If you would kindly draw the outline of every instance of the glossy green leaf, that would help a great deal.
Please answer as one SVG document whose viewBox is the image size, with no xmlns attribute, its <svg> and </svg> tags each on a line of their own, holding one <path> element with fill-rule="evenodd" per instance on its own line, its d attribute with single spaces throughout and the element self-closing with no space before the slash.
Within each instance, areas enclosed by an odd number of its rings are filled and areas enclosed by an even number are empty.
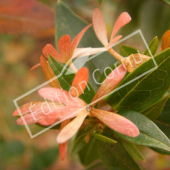
<svg viewBox="0 0 170 170">
<path fill-rule="evenodd" d="M 85 166 L 89 166 L 90 165 L 95 161 L 99 159 L 99 157 L 97 153 L 98 153 L 97 150 L 97 141 L 92 135 L 90 138 L 90 141 L 87 141 L 89 142 L 84 145 L 86 146 L 82 146 L 84 147 L 79 151 L 78 155 L 81 163 Z M 92 127 L 87 127 L 87 129 L 85 128 L 80 130 L 76 137 L 76 139 L 77 139 L 88 132 L 91 128 Z"/>
<path fill-rule="evenodd" d="M 134 144 L 131 143 L 123 140 L 121 142 L 131 156 L 133 158 L 136 160 L 143 161 L 145 162 L 145 160 Z"/>
<path fill-rule="evenodd" d="M 155 66 L 152 59 L 149 60 L 140 66 L 135 70 L 131 73 L 126 76 L 119 85 L 119 87 L 124 84 L 124 87 L 114 92 L 109 96 L 105 99 L 113 108 L 115 110 L 123 110 L 121 109 L 141 111 L 151 106 L 155 103 L 161 99 L 168 89 L 170 84 L 170 71 L 169 67 L 170 61 L 170 49 L 168 49 L 154 57 L 155 60 L 158 65 L 158 68 L 153 70 Z M 147 75 L 143 76 L 143 74 L 150 70 L 151 68 L 152 70 Z M 136 79 L 138 76 L 142 76 L 140 78 Z M 128 85 L 126 84 L 129 83 Z"/>
<path fill-rule="evenodd" d="M 67 69 L 65 64 L 58 63 L 54 58 L 50 57 L 49 58 L 49 63 L 56 76 L 61 75 L 58 78 L 58 80 L 60 84 L 63 89 L 68 91 L 70 88 L 75 75 L 74 73 L 68 74 L 64 74 L 67 72 L 68 73 L 69 70 Z M 95 92 L 91 85 L 88 83 L 89 90 L 86 86 L 86 89 L 85 89 L 83 94 L 79 97 L 85 101 L 85 102 L 90 103 L 93 98 L 95 94 Z"/>
<path fill-rule="evenodd" d="M 165 124 L 169 124 L 170 126 L 170 99 L 168 99 L 162 112 L 162 113 L 156 121 L 161 122 Z"/>
<path fill-rule="evenodd" d="M 114 144 L 118 142 L 114 140 L 100 134 L 94 133 L 92 133 L 92 136 L 98 140 L 103 142 L 110 143 Z"/>
<path fill-rule="evenodd" d="M 158 41 L 158 37 L 157 36 L 154 38 L 153 39 L 150 43 L 149 46 L 150 51 L 154 57 L 155 52 L 156 53 L 158 46 L 159 42 Z M 145 55 L 150 56 L 151 56 L 147 48 L 146 51 L 144 53 Z"/>
<path fill-rule="evenodd" d="M 151 148 L 151 149 L 160 154 L 170 155 L 170 152 L 163 150 L 155 148 Z"/>
<path fill-rule="evenodd" d="M 170 140 L 170 99 L 167 100 L 169 101 L 167 101 L 163 110 L 162 113 L 156 121 L 155 119 L 155 122 L 157 125 Z M 158 149 L 154 149 L 155 151 L 162 154 L 166 154 L 170 155 L 170 152 Z"/>
<path fill-rule="evenodd" d="M 163 122 L 158 121 L 156 120 L 155 122 L 156 124 L 166 136 L 170 139 L 170 123 L 168 124 L 167 124 Z M 163 154 L 170 155 L 170 151 L 166 151 L 162 149 L 152 148 L 153 150 L 161 154 Z"/>
<path fill-rule="evenodd" d="M 100 157 L 103 162 L 108 168 L 108 169 L 113 170 L 130 170 L 134 169 L 135 170 L 139 170 L 141 169 L 132 158 L 129 154 L 128 152 L 123 145 L 119 141 L 115 144 L 108 143 L 100 141 L 98 141 L 98 152 Z M 113 138 L 115 140 L 112 135 L 108 134 L 107 135 L 108 138 Z"/>
<path fill-rule="evenodd" d="M 169 92 L 168 94 L 167 94 L 160 100 L 152 106 L 140 112 L 152 120 L 154 120 L 159 117 L 162 112 L 163 109 L 166 103 L 170 96 Z"/>
<path fill-rule="evenodd" d="M 85 136 L 86 136 L 88 132 L 85 132 L 85 133 L 77 137 L 75 141 L 74 140 L 73 148 L 72 149 L 70 158 L 72 159 L 86 144 L 85 140 Z"/>
<path fill-rule="evenodd" d="M 67 34 L 70 35 L 71 39 L 73 40 L 73 39 L 83 28 L 89 24 L 85 21 L 83 20 L 75 14 L 61 1 L 58 1 L 56 5 L 56 10 L 55 29 L 55 36 L 56 46 L 60 37 Z M 99 72 L 96 72 L 95 77 L 98 82 L 100 78 L 100 73 L 103 72 L 104 68 L 106 68 L 111 63 L 115 63 L 116 59 L 107 52 L 105 52 L 87 62 L 85 66 L 87 66 L 88 67 L 90 72 L 94 71 L 97 68 L 99 68 Z M 85 34 L 82 39 L 78 47 L 102 47 L 102 45 L 97 38 L 92 27 L 90 27 Z M 94 80 L 91 74 L 89 78 L 89 81 L 96 90 L 98 87 L 94 81 Z"/>
<path fill-rule="evenodd" d="M 120 56 L 121 55 L 125 57 L 127 57 L 132 54 L 138 53 L 138 50 L 132 47 L 125 45 L 120 45 L 120 50 L 119 48 L 120 52 Z"/>
<path fill-rule="evenodd" d="M 123 139 L 133 143 L 145 146 L 162 149 L 168 151 L 170 151 L 170 141 L 164 133 L 160 130 L 156 124 L 149 119 L 143 115 L 137 112 L 131 111 L 122 111 L 121 114 L 122 115 L 133 122 L 138 128 L 140 132 L 140 134 L 136 137 L 135 138 L 126 136 L 121 134 L 117 132 L 114 132 L 116 135 Z"/>
</svg>

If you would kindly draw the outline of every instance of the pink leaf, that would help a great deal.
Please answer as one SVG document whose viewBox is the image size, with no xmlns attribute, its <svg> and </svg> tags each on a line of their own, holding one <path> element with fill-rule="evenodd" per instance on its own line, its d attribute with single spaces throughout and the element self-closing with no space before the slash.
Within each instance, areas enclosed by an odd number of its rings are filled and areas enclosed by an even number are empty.
<svg viewBox="0 0 170 170">
<path fill-rule="evenodd" d="M 33 102 L 27 103 L 23 105 L 17 109 L 13 112 L 13 116 L 19 116 L 26 114 L 30 112 L 30 108 L 31 109 L 34 111 L 38 110 L 37 111 L 38 111 L 39 107 L 40 108 L 43 103 L 42 101 L 37 101 L 39 102 Z M 21 115 L 20 114 L 21 112 Z"/>
<path fill-rule="evenodd" d="M 125 25 L 129 23 L 131 21 L 131 17 L 130 16 L 127 12 L 125 12 L 121 13 L 121 14 L 118 18 L 115 24 L 111 35 L 111 39 L 110 39 L 111 41 L 119 30 L 121 28 Z"/>
<path fill-rule="evenodd" d="M 27 125 L 32 124 L 38 123 L 44 125 L 51 125 L 57 121 L 59 120 L 63 120 L 72 118 L 76 116 L 78 114 L 76 114 L 79 110 L 80 108 L 73 107 L 69 106 L 62 106 L 58 108 L 51 108 L 47 110 L 46 106 L 45 108 L 44 106 L 43 111 L 41 107 L 40 107 L 35 110 L 32 109 L 32 112 L 30 112 L 23 116 L 19 118 L 18 117 L 17 123 L 20 125 L 24 125 L 24 123 L 23 119 L 24 119 Z"/>
<path fill-rule="evenodd" d="M 13 112 L 13 116 L 20 116 L 24 115 L 23 117 L 25 120 L 27 124 L 39 123 L 43 125 L 50 125 L 57 121 L 58 120 L 66 119 L 75 117 L 76 116 L 76 112 L 81 109 L 79 107 L 69 106 L 65 106 L 52 102 L 42 101 L 40 102 L 32 102 L 25 104 Z M 23 125 L 24 123 L 22 118 L 20 117 L 17 121 L 18 124 Z"/>
<path fill-rule="evenodd" d="M 96 117 L 102 122 L 110 128 L 118 132 L 131 137 L 137 137 L 139 135 L 139 131 L 135 124 L 131 122 L 131 121 L 120 115 L 115 113 L 106 111 L 93 108 L 91 112 L 92 116 Z"/>
<path fill-rule="evenodd" d="M 77 97 L 72 96 L 71 93 L 61 89 L 49 87 L 50 88 L 46 87 L 48 88 L 42 88 L 38 91 L 41 96 L 49 100 L 59 102 L 61 104 L 68 105 L 66 106 L 82 107 L 86 105 L 86 103 L 84 101 Z"/>
<path fill-rule="evenodd" d="M 122 35 L 119 35 L 114 38 L 110 40 L 112 41 L 109 42 L 109 46 L 114 44 L 122 38 Z"/>
<path fill-rule="evenodd" d="M 106 27 L 102 14 L 99 9 L 96 8 L 94 11 L 92 18 L 94 30 L 96 35 L 103 45 L 106 46 L 108 45 L 107 32 Z"/>
</svg>

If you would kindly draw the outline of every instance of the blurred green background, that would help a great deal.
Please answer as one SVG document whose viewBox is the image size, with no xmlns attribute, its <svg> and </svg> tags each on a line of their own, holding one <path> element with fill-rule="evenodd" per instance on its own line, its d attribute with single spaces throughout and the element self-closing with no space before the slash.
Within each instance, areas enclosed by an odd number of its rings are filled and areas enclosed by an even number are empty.
<svg viewBox="0 0 170 170">
<path fill-rule="evenodd" d="M 54 44 L 54 36 L 53 31 L 45 33 L 43 31 L 39 31 L 23 30 L 28 28 L 21 27 L 19 31 L 17 32 L 10 31 L 15 29 L 15 25 L 8 23 L 10 27 L 10 30 L 5 30 L 3 23 L 1 22 L 5 17 L 1 6 L 13 7 L 12 1 L 8 0 L 6 1 L 2 0 L 0 3 L 0 78 L 0 169 L 5 170 L 16 170 L 25 169 L 32 170 L 37 169 L 62 170 L 78 170 L 85 169 L 80 164 L 77 157 L 70 160 L 68 153 L 67 159 L 63 162 L 59 159 L 58 145 L 55 140 L 56 140 L 57 130 L 50 130 L 33 139 L 30 138 L 24 126 L 20 126 L 16 124 L 16 118 L 12 117 L 12 112 L 16 109 L 13 102 L 14 99 L 44 82 L 45 80 L 40 68 L 30 71 L 31 67 L 39 62 L 39 58 L 43 47 L 48 43 Z M 88 22 L 91 22 L 91 18 L 93 11 L 93 9 L 97 7 L 101 9 L 108 28 L 108 34 L 110 34 L 112 30 L 114 22 L 121 12 L 128 11 L 132 18 L 132 22 L 122 29 L 122 35 L 127 35 L 138 29 L 141 29 L 144 36 L 148 43 L 156 36 L 161 40 L 163 33 L 170 28 L 170 6 L 163 2 L 158 0 L 103 0 L 101 4 L 96 0 L 63 0 L 72 10 Z M 140 163 L 143 168 L 147 170 L 166 170 L 170 169 L 170 156 L 160 155 L 149 149 L 145 148 L 140 148 L 147 162 L 145 163 Z M 55 9 L 56 0 L 40 0 L 39 2 L 48 7 L 50 11 Z M 48 24 L 42 18 L 45 17 L 46 13 L 41 11 L 41 15 L 44 27 Z M 29 29 L 34 28 L 33 24 Z M 140 43 L 135 41 L 135 44 Z M 26 14 L 29 11 L 25 11 Z M 35 9 L 34 12 L 36 14 Z"/>
</svg>

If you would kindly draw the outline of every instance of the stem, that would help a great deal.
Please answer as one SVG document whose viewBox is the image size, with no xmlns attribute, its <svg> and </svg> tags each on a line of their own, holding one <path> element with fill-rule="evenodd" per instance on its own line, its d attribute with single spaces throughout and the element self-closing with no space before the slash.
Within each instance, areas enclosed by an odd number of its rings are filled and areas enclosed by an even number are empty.
<svg viewBox="0 0 170 170">
<path fill-rule="evenodd" d="M 121 61 L 125 58 L 123 57 L 111 48 L 111 49 L 108 50 L 108 52 L 112 55 L 120 62 L 123 62 Z"/>
</svg>

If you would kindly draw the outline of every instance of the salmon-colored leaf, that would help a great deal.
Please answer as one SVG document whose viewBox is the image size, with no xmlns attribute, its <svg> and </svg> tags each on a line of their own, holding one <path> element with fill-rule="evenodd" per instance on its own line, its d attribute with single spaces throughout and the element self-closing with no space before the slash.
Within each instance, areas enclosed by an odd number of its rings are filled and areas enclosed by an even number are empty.
<svg viewBox="0 0 170 170">
<path fill-rule="evenodd" d="M 170 47 L 170 30 L 169 30 L 165 32 L 162 38 L 162 46 L 161 47 L 162 51 Z"/>
<path fill-rule="evenodd" d="M 106 111 L 93 108 L 91 112 L 92 116 L 96 117 L 102 122 L 112 129 L 118 132 L 131 137 L 135 137 L 139 135 L 139 131 L 136 125 L 129 120 L 122 116 L 118 114 L 111 112 Z"/>
<path fill-rule="evenodd" d="M 61 89 L 49 87 L 50 88 L 42 88 L 38 91 L 41 96 L 49 100 L 52 100 L 60 103 L 65 105 L 78 107 L 82 107 L 86 105 L 84 101 L 77 97 L 72 96 L 71 93 Z"/>
<path fill-rule="evenodd" d="M 63 161 L 65 159 L 67 151 L 68 145 L 68 141 L 65 142 L 61 144 L 59 144 L 59 151 L 60 159 Z M 70 121 L 71 120 L 66 120 L 62 122 L 60 128 L 60 132 Z"/>
<path fill-rule="evenodd" d="M 94 102 L 97 99 L 101 98 L 102 96 L 106 95 L 114 89 L 116 88 L 116 87 L 124 77 L 126 73 L 126 71 L 123 66 L 124 65 L 121 65 L 119 66 L 112 71 L 106 78 L 102 84 L 99 88 L 94 97 L 93 100 Z"/>
<path fill-rule="evenodd" d="M 69 35 L 65 35 L 61 37 L 58 42 L 58 46 L 61 58 L 60 56 L 60 62 L 64 63 L 68 63 L 67 62 L 71 57 L 71 39 Z"/>
<path fill-rule="evenodd" d="M 84 120 L 89 113 L 85 110 L 83 110 L 79 112 L 79 115 L 66 126 L 63 128 L 57 137 L 57 142 L 59 143 L 63 143 L 67 141 L 72 137 L 73 137 L 78 130 L 82 124 Z"/>
<path fill-rule="evenodd" d="M 102 14 L 100 10 L 96 8 L 94 11 L 92 18 L 94 30 L 96 35 L 103 45 L 106 46 L 108 45 L 107 32 L 105 22 L 103 18 Z"/>
<path fill-rule="evenodd" d="M 109 45 L 109 46 L 114 44 L 122 38 L 122 35 L 119 35 L 114 38 L 110 40 Z"/>
<path fill-rule="evenodd" d="M 73 96 L 77 96 L 77 97 L 81 95 L 84 91 L 85 87 L 86 88 L 88 80 L 89 74 L 89 72 L 87 68 L 86 67 L 82 67 L 76 74 L 72 83 L 71 87 L 70 92 Z"/>
<path fill-rule="evenodd" d="M 131 21 L 131 17 L 130 16 L 127 12 L 125 12 L 121 13 L 121 14 L 118 18 L 115 24 L 111 35 L 111 39 L 110 39 L 111 41 L 119 30 L 121 28 L 125 25 L 129 23 Z"/>
<path fill-rule="evenodd" d="M 38 102 L 33 104 L 30 103 L 26 104 L 23 106 L 21 106 L 18 110 L 14 111 L 13 116 L 20 116 L 19 111 L 20 108 L 21 113 L 23 116 L 19 118 L 18 117 L 17 123 L 20 125 L 24 125 L 24 123 L 23 119 L 24 119 L 27 125 L 32 124 L 38 123 L 47 126 L 52 124 L 59 120 L 69 119 L 75 117 L 76 112 L 81 108 L 69 106 L 56 105 L 55 103 L 51 102 Z"/>
<path fill-rule="evenodd" d="M 47 44 L 43 49 L 42 52 L 44 56 L 48 59 L 48 54 L 49 54 L 59 62 L 58 60 L 60 60 L 60 56 L 58 52 L 56 50 L 51 44 Z"/>
<path fill-rule="evenodd" d="M 55 77 L 56 77 L 53 71 L 49 65 L 46 59 L 42 56 L 40 58 L 41 67 L 46 79 L 49 81 Z M 60 88 L 61 88 L 60 84 L 56 78 L 55 80 L 54 80 L 48 83 L 53 87 Z"/>
<path fill-rule="evenodd" d="M 60 144 L 59 145 L 59 152 L 60 158 L 63 162 L 65 158 L 66 157 L 68 145 L 68 141 L 65 142 Z"/>
</svg>

